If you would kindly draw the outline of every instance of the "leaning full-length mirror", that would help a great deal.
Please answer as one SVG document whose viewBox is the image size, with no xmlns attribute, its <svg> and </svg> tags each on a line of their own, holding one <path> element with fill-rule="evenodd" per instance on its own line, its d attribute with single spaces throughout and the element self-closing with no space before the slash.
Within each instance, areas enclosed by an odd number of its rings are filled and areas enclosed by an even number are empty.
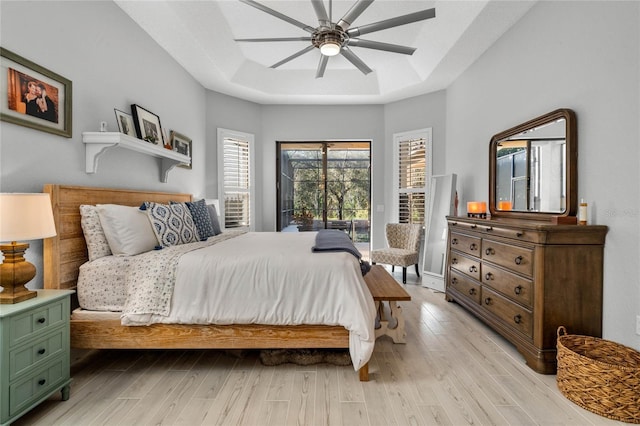
<svg viewBox="0 0 640 426">
<path fill-rule="evenodd" d="M 422 286 L 432 288 L 440 291 L 444 291 L 444 270 L 446 262 L 447 242 L 447 226 L 446 215 L 454 215 L 455 204 L 456 182 L 456 174 L 433 176 L 431 180 L 431 195 L 430 193 L 428 221 L 426 228 L 425 243 L 423 254 L 423 267 Z"/>
<path fill-rule="evenodd" d="M 548 219 L 552 216 L 574 216 L 577 208 L 576 192 L 577 188 L 577 153 L 576 120 L 573 111 L 566 109 L 559 109 L 500 133 L 492 138 L 490 146 L 490 209 L 492 216 Z"/>
</svg>

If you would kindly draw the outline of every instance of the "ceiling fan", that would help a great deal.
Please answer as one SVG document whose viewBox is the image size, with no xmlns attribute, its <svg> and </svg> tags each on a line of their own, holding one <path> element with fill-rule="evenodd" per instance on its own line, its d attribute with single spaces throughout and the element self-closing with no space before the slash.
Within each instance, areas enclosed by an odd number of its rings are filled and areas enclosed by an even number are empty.
<svg viewBox="0 0 640 426">
<path fill-rule="evenodd" d="M 316 78 L 323 77 L 329 57 L 340 54 L 366 75 L 372 71 L 349 47 L 359 47 L 379 50 L 403 54 L 412 55 L 416 49 L 411 47 L 376 41 L 360 39 L 359 36 L 370 33 L 428 19 L 435 17 L 435 9 L 433 8 L 404 15 L 357 27 L 351 28 L 351 24 L 372 4 L 374 0 L 358 0 L 341 19 L 334 23 L 331 18 L 332 6 L 332 0 L 329 0 L 329 15 L 322 0 L 310 0 L 312 4 L 318 19 L 318 26 L 314 27 L 303 23 L 253 0 L 239 0 L 242 2 L 302 29 L 311 35 L 303 37 L 253 38 L 235 39 L 240 42 L 273 42 L 310 41 L 311 45 L 270 66 L 274 69 L 316 48 L 320 49 L 321 55 L 316 74 Z"/>
</svg>

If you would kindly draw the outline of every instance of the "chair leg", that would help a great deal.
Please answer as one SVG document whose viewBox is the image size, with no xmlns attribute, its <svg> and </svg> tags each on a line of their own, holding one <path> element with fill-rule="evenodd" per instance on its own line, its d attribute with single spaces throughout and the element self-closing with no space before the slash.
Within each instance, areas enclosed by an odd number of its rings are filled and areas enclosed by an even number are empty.
<svg viewBox="0 0 640 426">
<path fill-rule="evenodd" d="M 394 265 L 391 266 L 392 270 L 391 268 L 393 274 L 395 267 Z"/>
<path fill-rule="evenodd" d="M 419 267 L 418 264 L 415 264 L 415 270 L 418 277 L 420 277 L 419 271 Z"/>
<path fill-rule="evenodd" d="M 403 278 L 403 284 L 406 284 L 406 280 L 407 268 L 405 267 L 403 267 L 403 272 L 402 270 Z"/>
</svg>

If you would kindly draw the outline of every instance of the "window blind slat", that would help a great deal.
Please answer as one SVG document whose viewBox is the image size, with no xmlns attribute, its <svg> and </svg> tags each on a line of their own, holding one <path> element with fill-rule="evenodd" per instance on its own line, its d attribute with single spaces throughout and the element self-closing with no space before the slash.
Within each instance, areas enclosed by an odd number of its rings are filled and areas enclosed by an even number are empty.
<svg viewBox="0 0 640 426">
<path fill-rule="evenodd" d="M 399 223 L 417 223 L 424 224 L 426 183 L 426 163 L 425 159 L 426 147 L 426 141 L 422 138 L 399 141 L 398 148 L 399 173 L 398 178 L 399 202 Z"/>
</svg>

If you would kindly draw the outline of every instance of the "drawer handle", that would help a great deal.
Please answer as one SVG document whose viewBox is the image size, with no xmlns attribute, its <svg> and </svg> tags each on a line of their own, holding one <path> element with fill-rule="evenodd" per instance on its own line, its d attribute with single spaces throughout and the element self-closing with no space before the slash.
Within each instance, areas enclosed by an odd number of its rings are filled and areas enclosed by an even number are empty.
<svg viewBox="0 0 640 426">
<path fill-rule="evenodd" d="M 485 305 L 490 305 L 492 301 L 493 300 L 489 297 L 485 298 L 484 301 Z"/>
<path fill-rule="evenodd" d="M 456 258 L 452 258 L 452 264 L 458 264 L 458 259 Z"/>
<path fill-rule="evenodd" d="M 42 355 L 47 351 L 43 348 L 42 348 L 38 350 L 38 354 L 41 355 Z"/>
<path fill-rule="evenodd" d="M 468 292 L 470 296 L 471 294 L 472 296 L 476 294 L 476 290 L 475 288 L 471 288 L 471 290 L 470 288 Z"/>
<path fill-rule="evenodd" d="M 40 318 L 36 321 L 41 324 L 45 323 L 46 321 L 47 320 L 43 317 Z"/>
<path fill-rule="evenodd" d="M 451 280 L 452 285 L 453 284 L 457 284 L 458 283 L 458 279 L 455 277 L 454 276 Z"/>
<path fill-rule="evenodd" d="M 516 232 L 516 237 L 520 238 L 524 235 L 524 231 L 520 231 Z"/>
<path fill-rule="evenodd" d="M 478 248 L 478 247 L 476 243 L 472 243 L 470 246 L 470 250 L 473 251 L 477 250 Z"/>
<path fill-rule="evenodd" d="M 489 227 L 485 228 L 486 231 L 489 232 L 493 231 L 493 227 Z"/>
<path fill-rule="evenodd" d="M 46 380 L 44 379 L 40 379 L 38 382 L 39 385 L 41 386 L 45 384 L 46 382 Z"/>
<path fill-rule="evenodd" d="M 489 273 L 485 274 L 485 279 L 486 281 L 490 281 L 494 280 L 494 275 L 492 273 Z"/>
<path fill-rule="evenodd" d="M 521 256 L 517 256 L 514 260 L 515 264 L 517 265 L 521 265 L 523 262 L 524 258 Z"/>
<path fill-rule="evenodd" d="M 477 227 L 477 225 L 475 224 L 473 224 L 469 227 L 472 229 L 476 229 Z"/>
<path fill-rule="evenodd" d="M 457 245 L 458 243 L 458 239 L 456 238 L 452 238 L 451 243 L 453 245 Z"/>
<path fill-rule="evenodd" d="M 469 267 L 469 272 L 475 273 L 476 271 L 477 273 L 477 267 L 474 265 L 473 265 Z"/>
<path fill-rule="evenodd" d="M 518 295 L 522 294 L 522 289 L 524 288 L 520 285 L 519 285 L 514 288 L 514 292 L 517 296 Z"/>
<path fill-rule="evenodd" d="M 495 250 L 492 248 L 490 247 L 486 249 L 485 252 L 486 255 L 491 255 L 495 254 Z"/>
<path fill-rule="evenodd" d="M 519 314 L 518 314 L 514 316 L 513 319 L 516 324 L 520 324 L 522 321 L 522 316 Z"/>
</svg>

